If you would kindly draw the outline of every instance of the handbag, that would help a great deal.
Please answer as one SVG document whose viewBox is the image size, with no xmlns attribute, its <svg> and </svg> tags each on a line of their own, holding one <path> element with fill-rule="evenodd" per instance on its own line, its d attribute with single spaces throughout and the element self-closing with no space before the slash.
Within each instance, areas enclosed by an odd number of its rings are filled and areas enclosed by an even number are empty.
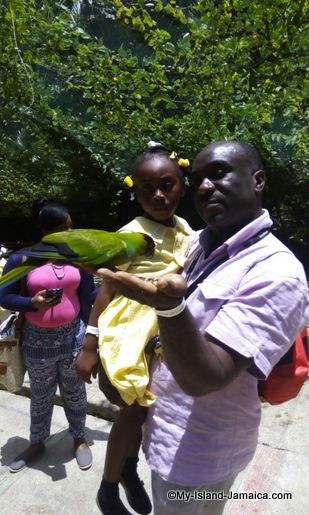
<svg viewBox="0 0 309 515">
<path fill-rule="evenodd" d="M 258 388 L 261 401 L 276 405 L 290 400 L 296 397 L 308 376 L 309 369 L 308 352 L 308 337 L 307 330 L 305 327 L 298 336 L 289 350 L 274 367 L 272 371 L 265 381 L 259 381 Z"/>
<path fill-rule="evenodd" d="M 23 313 L 12 312 L 0 326 L 0 386 L 5 388 L 8 392 L 16 392 L 20 390 L 22 386 L 26 369 L 23 360 L 21 348 L 21 329 L 23 318 Z"/>
</svg>

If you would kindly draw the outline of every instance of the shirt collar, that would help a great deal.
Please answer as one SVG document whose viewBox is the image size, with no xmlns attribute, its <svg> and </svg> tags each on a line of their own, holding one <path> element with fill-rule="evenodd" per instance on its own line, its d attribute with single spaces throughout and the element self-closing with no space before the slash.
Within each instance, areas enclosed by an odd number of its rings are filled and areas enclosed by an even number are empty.
<svg viewBox="0 0 309 515">
<path fill-rule="evenodd" d="M 269 215 L 269 213 L 266 209 L 262 209 L 262 212 L 260 216 L 248 224 L 235 234 L 228 239 L 220 246 L 213 250 L 210 255 L 213 257 L 224 252 L 227 252 L 228 256 L 231 257 L 237 253 L 244 242 L 253 237 L 258 232 L 271 227 L 273 223 Z M 199 234 L 199 242 L 204 251 L 206 255 L 209 254 L 210 242 L 210 233 L 207 227 Z"/>
</svg>

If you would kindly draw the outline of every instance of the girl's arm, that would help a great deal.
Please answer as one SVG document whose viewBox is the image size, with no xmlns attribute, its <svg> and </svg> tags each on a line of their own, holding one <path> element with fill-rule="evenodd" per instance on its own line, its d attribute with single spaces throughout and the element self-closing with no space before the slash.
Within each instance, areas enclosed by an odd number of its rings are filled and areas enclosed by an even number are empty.
<svg viewBox="0 0 309 515">
<path fill-rule="evenodd" d="M 86 383 L 91 383 L 91 376 L 95 378 L 97 373 L 98 355 L 98 337 L 92 334 L 86 333 L 83 344 L 82 350 L 76 361 L 76 368 L 79 375 Z M 100 315 L 106 308 L 114 296 L 115 291 L 108 283 L 104 281 L 100 288 L 91 311 L 88 323 L 89 326 L 98 327 L 98 320 Z"/>
<path fill-rule="evenodd" d="M 94 303 L 98 292 L 98 288 L 96 288 L 93 279 L 93 275 L 88 272 L 84 270 L 80 269 L 80 284 L 78 288 L 78 294 L 80 302 L 80 316 L 86 325 L 87 324 L 91 312 L 92 306 Z"/>
</svg>

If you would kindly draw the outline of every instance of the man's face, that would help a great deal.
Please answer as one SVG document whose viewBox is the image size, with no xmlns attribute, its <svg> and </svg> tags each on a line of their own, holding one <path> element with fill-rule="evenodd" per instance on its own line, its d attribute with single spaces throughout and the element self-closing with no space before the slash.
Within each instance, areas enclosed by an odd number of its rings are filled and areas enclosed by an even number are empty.
<svg viewBox="0 0 309 515">
<path fill-rule="evenodd" d="M 236 142 L 229 141 L 213 143 L 207 146 L 198 154 L 193 164 L 193 168 L 190 179 L 194 192 L 196 208 L 200 216 L 214 233 L 232 234 L 260 215 L 259 193 L 264 188 L 264 171 L 256 170 L 248 153 Z"/>
</svg>

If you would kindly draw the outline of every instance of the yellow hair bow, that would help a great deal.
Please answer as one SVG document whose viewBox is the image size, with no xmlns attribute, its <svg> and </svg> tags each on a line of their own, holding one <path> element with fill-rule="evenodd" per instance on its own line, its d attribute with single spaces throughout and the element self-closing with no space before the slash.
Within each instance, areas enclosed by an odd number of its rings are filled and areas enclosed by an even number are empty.
<svg viewBox="0 0 309 515">
<path fill-rule="evenodd" d="M 190 161 L 187 159 L 180 158 L 178 161 L 178 165 L 182 167 L 189 167 L 190 165 Z"/>
<path fill-rule="evenodd" d="M 133 180 L 130 176 L 126 176 L 123 181 L 124 184 L 130 188 L 132 188 L 134 184 Z"/>
<path fill-rule="evenodd" d="M 186 167 L 190 166 L 190 163 L 188 159 L 179 158 L 178 161 L 178 165 L 182 167 Z M 177 153 L 174 151 L 172 151 L 172 152 L 169 157 L 171 158 L 169 159 L 176 159 L 177 157 Z"/>
</svg>

